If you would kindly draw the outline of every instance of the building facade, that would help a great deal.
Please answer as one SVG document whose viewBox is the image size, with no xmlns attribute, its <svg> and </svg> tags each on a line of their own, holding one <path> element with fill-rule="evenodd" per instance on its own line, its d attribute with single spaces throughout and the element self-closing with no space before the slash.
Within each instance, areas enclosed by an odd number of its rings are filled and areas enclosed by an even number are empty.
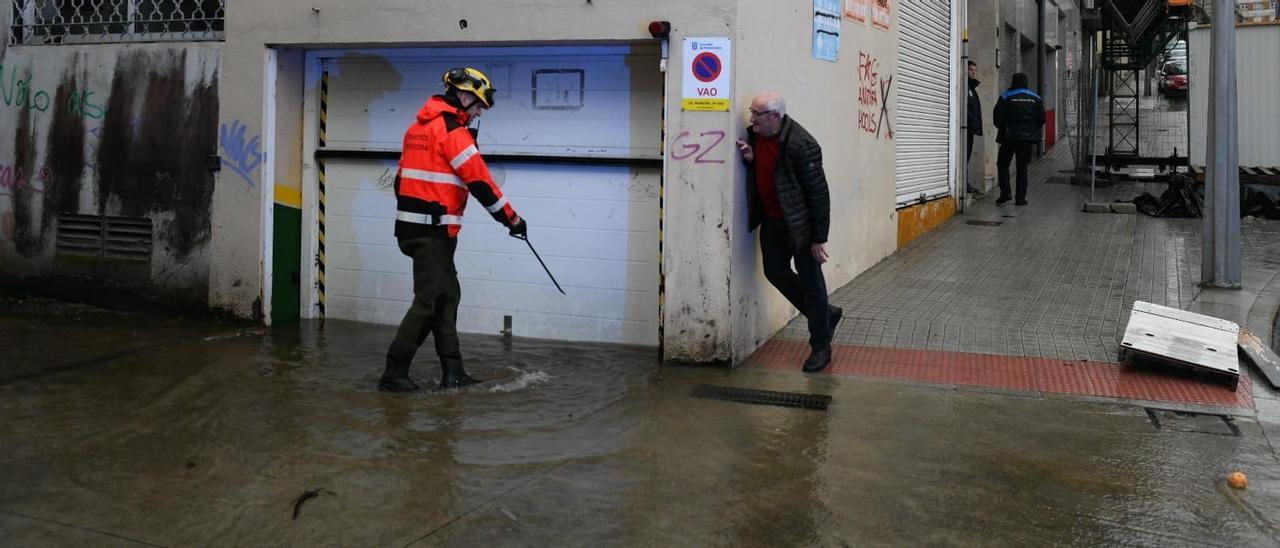
<svg viewBox="0 0 1280 548">
<path fill-rule="evenodd" d="M 904 244 L 903 234 L 936 225 L 954 212 L 963 169 L 961 35 L 964 7 L 937 0 L 903 2 L 716 0 L 704 2 L 487 2 L 389 0 L 357 5 L 337 0 L 237 3 L 148 1 L 179 10 L 196 5 L 216 11 L 206 34 L 166 36 L 127 0 L 88 2 L 125 8 L 125 21 L 94 27 L 95 38 L 30 41 L 33 9 L 65 3 L 14 0 L 3 57 L 5 84 L 17 76 L 0 117 L 0 127 L 14 130 L 14 143 L 0 142 L 0 162 L 10 169 L 0 199 L 0 276 L 38 277 L 53 274 L 118 275 L 204 305 L 270 323 L 301 317 L 396 323 L 412 295 L 408 261 L 394 246 L 391 183 L 402 133 L 450 65 L 475 65 L 495 79 L 497 106 L 481 119 L 479 145 L 516 210 L 529 220 L 531 240 L 568 295 L 560 296 L 530 251 L 472 205 L 464 221 L 457 262 L 465 292 L 459 322 L 461 331 L 498 334 L 508 323 L 516 336 L 661 346 L 664 360 L 731 364 L 746 357 L 796 313 L 763 279 L 755 236 L 747 231 L 746 172 L 733 141 L 744 136 L 750 98 L 769 89 L 784 93 L 789 113 L 821 142 L 832 201 L 831 260 L 825 268 L 830 289 L 841 286 Z M 669 21 L 670 35 L 654 36 L 649 23 Z"/>
</svg>

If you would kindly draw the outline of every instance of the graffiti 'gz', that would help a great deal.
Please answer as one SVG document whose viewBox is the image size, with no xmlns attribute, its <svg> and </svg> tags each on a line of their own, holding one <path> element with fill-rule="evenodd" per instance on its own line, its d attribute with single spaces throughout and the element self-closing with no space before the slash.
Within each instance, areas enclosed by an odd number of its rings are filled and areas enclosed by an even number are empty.
<svg viewBox="0 0 1280 548">
<path fill-rule="evenodd" d="M 42 90 L 33 90 L 31 86 L 33 75 L 29 70 L 19 79 L 19 71 L 11 66 L 6 79 L 5 66 L 0 63 L 0 98 L 7 107 L 33 110 L 44 113 L 55 106 L 49 92 Z M 85 118 L 100 119 L 106 114 L 104 108 L 93 101 L 94 92 L 73 90 L 69 94 L 64 107 L 69 114 Z"/>
</svg>

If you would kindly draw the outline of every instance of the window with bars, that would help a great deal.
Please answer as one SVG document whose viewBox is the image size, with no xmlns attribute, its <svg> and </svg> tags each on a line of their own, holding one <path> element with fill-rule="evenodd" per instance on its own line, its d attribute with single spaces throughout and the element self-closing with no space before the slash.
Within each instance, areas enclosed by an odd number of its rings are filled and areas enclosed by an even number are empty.
<svg viewBox="0 0 1280 548">
<path fill-rule="evenodd" d="M 87 43 L 222 40 L 224 27 L 225 0 L 11 0 L 13 13 L 10 44 L 41 45 L 72 43 Z"/>
</svg>

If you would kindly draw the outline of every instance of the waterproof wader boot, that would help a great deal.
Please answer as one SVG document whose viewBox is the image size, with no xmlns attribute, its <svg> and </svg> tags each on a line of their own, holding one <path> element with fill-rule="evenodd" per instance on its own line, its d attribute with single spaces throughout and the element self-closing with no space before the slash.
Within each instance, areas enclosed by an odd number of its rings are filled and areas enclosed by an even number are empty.
<svg viewBox="0 0 1280 548">
<path fill-rule="evenodd" d="M 378 385 L 378 390 L 393 392 L 413 392 L 422 389 L 414 383 L 408 375 L 408 371 L 414 352 L 407 353 L 393 349 L 388 352 L 386 358 L 386 366 Z"/>
<path fill-rule="evenodd" d="M 441 357 L 441 361 L 442 375 L 440 385 L 440 389 L 458 388 L 481 382 L 471 377 L 465 372 L 463 362 L 461 358 Z"/>
<path fill-rule="evenodd" d="M 409 391 L 417 388 L 406 373 L 413 357 L 428 335 L 434 336 L 437 354 L 441 356 L 461 356 L 456 329 L 457 308 L 461 296 L 453 258 L 457 243 L 454 238 L 432 237 L 402 238 L 397 241 L 402 253 L 412 258 L 414 300 L 405 315 L 387 354 L 387 369 L 378 385 L 380 389 L 392 391 Z"/>
</svg>

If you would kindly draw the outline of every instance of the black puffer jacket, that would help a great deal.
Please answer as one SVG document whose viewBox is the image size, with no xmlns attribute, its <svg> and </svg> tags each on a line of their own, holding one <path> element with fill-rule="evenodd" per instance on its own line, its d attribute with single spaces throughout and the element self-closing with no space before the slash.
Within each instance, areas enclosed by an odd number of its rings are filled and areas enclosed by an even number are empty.
<svg viewBox="0 0 1280 548">
<path fill-rule="evenodd" d="M 828 236 L 830 221 L 830 200 L 828 187 L 823 168 L 821 146 L 803 127 L 788 116 L 783 119 L 779 135 L 780 153 L 775 174 L 775 183 L 780 205 L 791 237 L 798 253 L 813 243 L 826 243 Z M 763 204 L 756 190 L 755 171 L 749 164 L 747 182 L 749 197 L 749 230 L 754 231 L 764 220 Z M 754 148 L 757 136 L 748 128 L 748 143 Z"/>
</svg>

